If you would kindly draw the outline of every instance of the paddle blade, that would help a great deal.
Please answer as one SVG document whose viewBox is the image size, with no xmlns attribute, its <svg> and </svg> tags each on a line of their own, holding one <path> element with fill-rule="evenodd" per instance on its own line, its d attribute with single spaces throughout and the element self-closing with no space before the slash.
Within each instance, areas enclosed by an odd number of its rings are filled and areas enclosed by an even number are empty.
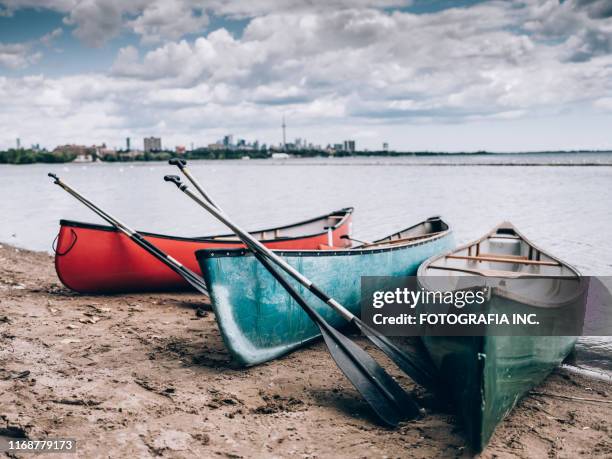
<svg viewBox="0 0 612 459">
<path fill-rule="evenodd" d="M 342 372 L 369 404 L 380 419 L 388 426 L 395 427 L 399 422 L 416 418 L 419 414 L 419 409 L 415 402 L 399 385 L 373 358 L 357 345 L 336 330 L 329 326 L 319 323 L 319 327 L 332 357 Z"/>
<path fill-rule="evenodd" d="M 353 322 L 368 339 L 380 349 L 407 375 L 419 384 L 427 388 L 434 388 L 437 380 L 434 365 L 427 365 L 426 362 L 418 361 L 415 357 L 410 356 L 399 348 L 387 337 L 367 325 L 360 320 L 354 319 Z"/>
</svg>

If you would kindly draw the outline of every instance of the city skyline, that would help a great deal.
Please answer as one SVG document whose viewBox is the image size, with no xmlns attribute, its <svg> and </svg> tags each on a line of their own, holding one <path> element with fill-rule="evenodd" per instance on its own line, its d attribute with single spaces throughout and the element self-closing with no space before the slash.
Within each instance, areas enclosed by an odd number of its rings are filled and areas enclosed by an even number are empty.
<svg viewBox="0 0 612 459">
<path fill-rule="evenodd" d="M 226 134 L 221 138 L 203 145 L 197 145 L 193 142 L 189 142 L 189 150 L 206 149 L 239 149 L 243 147 L 248 147 L 254 150 L 262 149 L 285 150 L 318 150 L 322 151 L 331 149 L 349 151 L 356 151 L 356 141 L 352 139 L 345 140 L 324 145 L 307 141 L 305 138 L 297 137 L 292 141 L 287 142 L 285 138 L 277 144 L 267 144 L 256 139 L 247 139 L 236 136 L 234 141 L 234 134 Z M 107 148 L 119 151 L 140 151 L 144 152 L 163 151 L 188 151 L 187 146 L 184 142 L 173 146 L 163 145 L 162 137 L 148 136 L 142 139 L 142 148 L 133 143 L 133 137 L 125 137 L 123 145 L 107 145 L 107 141 L 99 144 L 88 142 L 80 144 L 73 142 L 69 142 L 63 145 L 50 146 L 32 142 L 29 147 L 19 138 L 15 138 L 15 145 L 9 149 L 43 151 L 41 150 L 53 151 L 66 146 L 90 148 Z M 383 142 L 381 150 L 389 150 L 388 142 Z"/>
<path fill-rule="evenodd" d="M 605 0 L 448 1 L 373 0 L 317 2 L 250 2 L 222 0 L 204 8 L 189 0 L 138 2 L 59 0 L 38 5 L 30 0 L 0 0 L 0 149 L 13 148 L 18 137 L 23 145 L 38 144 L 50 147 L 69 143 L 123 145 L 126 138 L 162 137 L 167 145 L 208 145 L 230 132 L 274 146 L 284 141 L 280 123 L 287 122 L 286 138 L 306 138 L 323 146 L 354 138 L 363 149 L 378 150 L 387 142 L 395 150 L 467 151 L 604 150 L 612 148 L 612 138 L 608 133 L 612 112 L 612 9 Z"/>
<path fill-rule="evenodd" d="M 266 151 L 287 152 L 309 152 L 318 151 L 323 153 L 346 152 L 358 152 L 355 139 L 350 139 L 324 145 L 313 143 L 304 138 L 297 137 L 292 141 L 287 142 L 284 134 L 286 126 L 283 121 L 283 141 L 275 145 L 261 142 L 257 139 L 251 140 L 228 134 L 213 142 L 205 145 L 195 145 L 192 141 L 188 148 L 185 143 L 172 146 L 164 145 L 161 137 L 150 136 L 142 138 L 142 149 L 129 137 L 124 138 L 124 145 L 107 145 L 106 141 L 100 144 L 90 143 L 79 144 L 71 142 L 53 147 L 37 143 L 30 146 L 22 145 L 21 138 L 16 138 L 14 147 L 6 150 L 29 150 L 37 152 L 47 151 L 53 153 L 61 153 L 67 151 L 71 151 L 78 155 L 90 156 L 90 151 L 95 151 L 102 155 L 115 155 L 121 152 L 152 153 L 157 152 L 174 152 L 178 154 L 184 154 L 189 151 L 202 150 L 242 150 L 246 152 Z M 377 151 L 389 151 L 389 144 L 385 141 Z"/>
<path fill-rule="evenodd" d="M 317 143 L 309 142 L 306 138 L 297 137 L 292 141 L 287 142 L 286 133 L 287 125 L 283 116 L 281 127 L 282 131 L 282 141 L 277 144 L 268 144 L 257 139 L 245 139 L 232 133 L 226 134 L 221 138 L 203 145 L 197 145 L 193 142 L 189 142 L 189 150 L 204 149 L 241 149 L 262 150 L 271 149 L 280 151 L 289 150 L 297 151 L 301 150 L 324 151 L 356 151 L 356 141 L 352 139 L 344 140 L 339 143 L 335 142 L 324 145 Z M 140 151 L 144 152 L 167 151 L 174 151 L 183 153 L 188 150 L 185 142 L 171 146 L 163 146 L 161 137 L 150 135 L 142 138 L 142 149 L 132 143 L 132 137 L 128 136 L 124 140 L 124 146 L 118 145 L 107 145 L 107 142 L 102 142 L 98 145 L 94 143 L 87 143 L 79 144 L 72 142 L 52 147 L 38 143 L 32 143 L 30 147 L 24 145 L 21 138 L 16 138 L 14 147 L 18 150 L 23 149 L 54 151 L 67 146 L 81 148 L 108 148 L 118 151 Z M 375 150 L 384 151 L 389 151 L 389 142 L 383 142 L 382 147 Z"/>
</svg>

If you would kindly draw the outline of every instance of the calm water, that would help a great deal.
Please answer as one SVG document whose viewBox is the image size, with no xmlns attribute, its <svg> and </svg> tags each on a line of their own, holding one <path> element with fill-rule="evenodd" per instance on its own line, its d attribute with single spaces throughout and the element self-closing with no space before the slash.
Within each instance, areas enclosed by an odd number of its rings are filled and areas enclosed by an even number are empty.
<svg viewBox="0 0 612 459">
<path fill-rule="evenodd" d="M 442 215 L 453 225 L 457 243 L 463 243 L 478 237 L 501 221 L 510 220 L 536 244 L 574 265 L 585 275 L 612 276 L 612 154 L 558 154 L 484 157 L 357 158 L 272 161 L 191 161 L 191 169 L 221 206 L 243 226 L 255 229 L 291 222 L 347 206 L 355 206 L 354 236 L 365 240 L 384 236 L 433 215 Z M 88 164 L 10 166 L 0 165 L 2 198 L 0 204 L 0 241 L 30 249 L 50 251 L 60 218 L 97 222 L 101 220 L 73 198 L 52 183 L 45 173 L 53 171 L 100 206 L 133 228 L 185 236 L 205 235 L 225 230 L 171 184 L 162 181 L 163 175 L 178 172 L 164 163 Z M 612 370 L 612 346 L 609 339 L 588 338 L 579 347 L 579 364 Z M 528 166 L 474 165 L 484 163 L 603 164 L 608 166 Z M 452 167 L 433 165 L 439 162 L 456 165 Z"/>
</svg>

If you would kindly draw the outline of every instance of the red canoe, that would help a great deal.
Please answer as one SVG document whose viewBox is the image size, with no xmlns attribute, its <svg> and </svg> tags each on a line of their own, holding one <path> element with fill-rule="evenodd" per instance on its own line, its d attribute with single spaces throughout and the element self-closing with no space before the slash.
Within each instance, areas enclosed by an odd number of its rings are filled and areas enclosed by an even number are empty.
<svg viewBox="0 0 612 459">
<path fill-rule="evenodd" d="M 59 278 L 66 287 L 81 293 L 107 293 L 184 290 L 192 289 L 184 279 L 113 227 L 101 225 L 61 220 L 56 249 L 55 266 Z M 353 208 L 347 208 L 316 218 L 286 226 L 251 233 L 267 246 L 274 249 L 320 249 L 346 247 L 351 245 L 349 240 L 341 237 L 351 233 Z M 197 250 L 215 248 L 240 248 L 243 244 L 232 235 L 225 235 L 187 238 L 140 232 L 147 240 L 197 274 L 202 275 L 194 254 Z"/>
</svg>

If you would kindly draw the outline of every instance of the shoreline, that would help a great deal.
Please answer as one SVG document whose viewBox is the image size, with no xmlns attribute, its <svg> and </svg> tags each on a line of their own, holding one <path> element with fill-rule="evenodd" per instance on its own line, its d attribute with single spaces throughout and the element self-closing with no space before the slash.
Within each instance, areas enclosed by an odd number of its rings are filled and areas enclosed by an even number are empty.
<svg viewBox="0 0 612 459">
<path fill-rule="evenodd" d="M 190 293 L 138 294 L 105 296 L 81 295 L 69 291 L 58 282 L 50 254 L 19 249 L 0 242 L 0 439 L 7 437 L 7 431 L 33 438 L 76 438 L 80 455 L 189 457 L 193 455 L 227 457 L 360 457 L 364 456 L 417 457 L 471 457 L 451 408 L 438 405 L 433 397 L 413 385 L 361 338 L 358 343 L 366 347 L 409 390 L 413 390 L 429 415 L 392 431 L 377 425 L 368 410 L 332 362 L 320 341 L 278 360 L 247 369 L 233 367 L 220 339 L 213 314 L 201 295 Z M 481 457 L 604 456 L 612 454 L 612 384 L 559 368 L 502 422 Z"/>
<path fill-rule="evenodd" d="M 190 162 L 223 162 L 240 163 L 244 165 L 266 164 L 281 165 L 287 164 L 328 165 L 354 165 L 429 166 L 454 166 L 458 167 L 477 166 L 507 166 L 530 167 L 534 166 L 575 167 L 612 167 L 612 151 L 545 151 L 523 152 L 386 152 L 381 151 L 345 153 L 336 155 L 323 152 L 288 152 L 285 158 L 274 157 L 269 153 L 228 150 L 223 151 L 189 152 L 178 155 L 174 152 L 168 151 L 145 158 L 125 157 L 111 159 L 98 157 L 91 160 L 83 160 L 78 158 L 74 160 L 46 159 L 30 161 L 4 161 L 0 160 L 0 164 L 20 166 L 29 164 L 68 165 L 113 164 L 125 165 L 159 163 L 167 163 L 169 158 L 178 156 Z"/>
<path fill-rule="evenodd" d="M 430 167 L 434 166 L 451 167 L 612 167 L 612 163 L 584 162 L 513 162 L 400 162 L 387 162 L 376 157 L 376 162 L 347 162 L 342 159 L 321 158 L 298 158 L 281 160 L 277 159 L 252 159 L 248 161 L 237 159 L 190 159 L 189 163 L 207 162 L 239 164 L 245 166 L 285 166 L 289 165 L 296 166 L 387 166 L 412 167 Z M 167 161 L 156 161 L 136 161 L 108 162 L 104 161 L 88 162 L 46 163 L 12 164 L 4 163 L 0 165 L 20 167 L 38 164 L 45 164 L 50 167 L 85 166 L 101 164 L 117 165 L 131 167 L 135 164 L 150 165 L 160 164 L 167 165 Z M 317 162 L 308 162 L 314 159 L 322 159 Z"/>
</svg>

